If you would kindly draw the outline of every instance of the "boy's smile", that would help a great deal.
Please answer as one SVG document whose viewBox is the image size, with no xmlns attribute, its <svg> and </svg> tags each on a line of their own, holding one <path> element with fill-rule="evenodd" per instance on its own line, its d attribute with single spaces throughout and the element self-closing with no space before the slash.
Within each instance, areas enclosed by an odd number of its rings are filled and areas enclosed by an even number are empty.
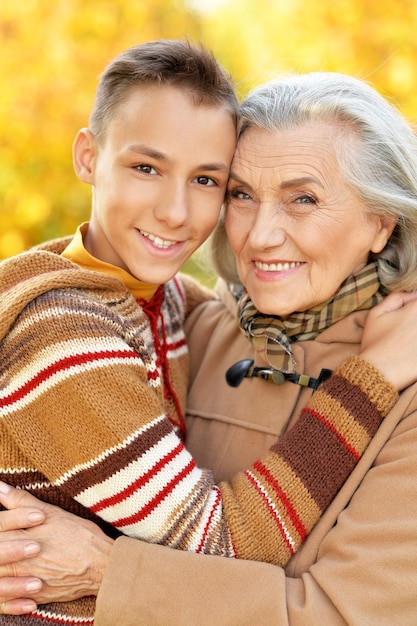
<svg viewBox="0 0 417 626">
<path fill-rule="evenodd" d="M 87 250 L 96 258 L 127 270 L 138 279 L 150 284 L 162 284 L 171 278 L 191 255 L 207 238 L 217 221 L 225 193 L 230 164 L 235 146 L 235 129 L 232 116 L 225 106 L 195 104 L 187 92 L 172 86 L 152 86 L 132 90 L 118 107 L 106 130 L 103 143 L 98 144 L 89 129 L 81 129 L 74 143 L 74 162 L 77 175 L 84 181 L 93 185 L 93 204 L 90 225 L 84 242 Z"/>
</svg>

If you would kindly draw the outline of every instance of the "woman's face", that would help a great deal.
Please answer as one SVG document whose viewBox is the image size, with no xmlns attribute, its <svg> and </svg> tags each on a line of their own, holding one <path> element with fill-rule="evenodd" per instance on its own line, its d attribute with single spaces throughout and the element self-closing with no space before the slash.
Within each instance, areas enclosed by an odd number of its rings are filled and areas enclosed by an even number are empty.
<svg viewBox="0 0 417 626">
<path fill-rule="evenodd" d="M 284 317 L 294 312 L 308 310 L 330 299 L 345 279 L 366 264 L 370 251 L 377 253 L 383 249 L 394 227 L 393 220 L 369 215 L 355 191 L 346 184 L 336 158 L 339 129 L 335 124 L 313 123 L 294 129 L 273 133 L 254 128 L 245 131 L 239 142 L 233 161 L 228 189 L 228 207 L 226 217 L 226 230 L 237 261 L 239 276 L 259 311 Z"/>
</svg>

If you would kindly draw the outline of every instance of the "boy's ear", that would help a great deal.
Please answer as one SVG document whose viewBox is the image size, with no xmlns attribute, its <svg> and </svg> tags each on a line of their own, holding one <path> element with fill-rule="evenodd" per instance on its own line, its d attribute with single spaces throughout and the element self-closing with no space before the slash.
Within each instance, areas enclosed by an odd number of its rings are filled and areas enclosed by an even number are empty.
<svg viewBox="0 0 417 626">
<path fill-rule="evenodd" d="M 82 128 L 77 134 L 73 143 L 73 164 L 75 172 L 79 179 L 82 181 L 92 185 L 94 184 L 94 169 L 95 159 L 97 152 L 97 147 L 95 138 L 91 131 L 87 128 Z"/>
</svg>

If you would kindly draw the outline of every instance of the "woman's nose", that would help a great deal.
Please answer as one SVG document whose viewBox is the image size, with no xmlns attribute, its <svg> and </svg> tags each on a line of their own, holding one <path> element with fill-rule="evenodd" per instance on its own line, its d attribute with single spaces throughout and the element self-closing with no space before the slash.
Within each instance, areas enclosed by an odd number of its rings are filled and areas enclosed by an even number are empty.
<svg viewBox="0 0 417 626">
<path fill-rule="evenodd" d="M 251 228 L 249 235 L 249 242 L 254 249 L 264 249 L 282 245 L 286 241 L 285 218 L 282 211 L 272 202 L 268 202 L 260 205 L 256 213 L 256 216 Z"/>
</svg>

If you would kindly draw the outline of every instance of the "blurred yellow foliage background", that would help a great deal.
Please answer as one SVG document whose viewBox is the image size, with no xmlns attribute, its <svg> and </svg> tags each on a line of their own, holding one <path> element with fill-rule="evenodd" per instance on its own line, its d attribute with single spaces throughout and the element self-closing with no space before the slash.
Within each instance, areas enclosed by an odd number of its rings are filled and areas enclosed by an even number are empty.
<svg viewBox="0 0 417 626">
<path fill-rule="evenodd" d="M 241 98 L 251 87 L 279 73 L 293 71 L 328 70 L 352 74 L 368 80 L 384 95 L 393 100 L 412 122 L 417 118 L 417 39 L 415 35 L 417 20 L 417 1 L 409 0 L 93 0 L 0 0 L 0 94 L 0 259 L 47 239 L 71 233 L 81 221 L 88 219 L 91 190 L 76 179 L 71 164 L 71 143 L 78 129 L 87 123 L 99 74 L 113 57 L 128 46 L 152 39 L 188 37 L 209 46 L 234 77 Z"/>
</svg>

